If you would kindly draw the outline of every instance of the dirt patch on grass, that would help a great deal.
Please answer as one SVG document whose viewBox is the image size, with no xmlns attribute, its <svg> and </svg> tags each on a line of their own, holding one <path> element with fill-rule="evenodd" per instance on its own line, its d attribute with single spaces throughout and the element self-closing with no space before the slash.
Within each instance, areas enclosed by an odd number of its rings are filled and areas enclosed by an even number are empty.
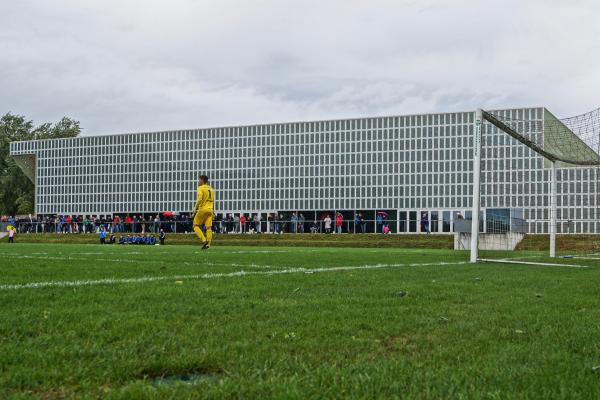
<svg viewBox="0 0 600 400">
<path fill-rule="evenodd" d="M 383 345 L 388 352 L 394 352 L 404 348 L 412 342 L 409 336 L 402 335 L 400 336 L 390 336 L 383 340 Z"/>
<path fill-rule="evenodd" d="M 417 354 L 429 351 L 432 347 L 433 340 L 430 336 L 422 337 L 413 337 L 406 335 L 392 335 L 381 341 L 384 348 L 385 353 L 390 354 L 396 353 L 413 354 Z"/>
<path fill-rule="evenodd" d="M 223 369 L 219 367 L 209 366 L 202 366 L 190 368 L 180 368 L 153 366 L 143 370 L 137 377 L 138 378 L 149 382 L 154 385 L 168 385 L 180 383 L 193 385 L 203 382 L 216 382 L 223 377 L 225 373 Z"/>
<path fill-rule="evenodd" d="M 65 391 L 58 389 L 49 389 L 49 390 L 41 392 L 31 392 L 31 393 L 34 398 L 46 400 L 64 399 L 68 398 L 71 394 L 66 391 Z"/>
</svg>

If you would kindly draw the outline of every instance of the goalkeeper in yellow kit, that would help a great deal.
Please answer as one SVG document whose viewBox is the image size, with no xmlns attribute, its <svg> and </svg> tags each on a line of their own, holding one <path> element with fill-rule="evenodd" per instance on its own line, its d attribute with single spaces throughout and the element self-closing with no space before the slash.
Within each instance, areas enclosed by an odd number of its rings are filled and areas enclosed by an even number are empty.
<svg viewBox="0 0 600 400">
<path fill-rule="evenodd" d="M 193 214 L 193 229 L 196 234 L 203 244 L 202 250 L 209 249 L 212 242 L 212 238 L 213 234 L 212 230 L 214 207 L 215 193 L 213 188 L 208 183 L 208 177 L 205 175 L 201 175 L 199 181 L 199 185 L 197 191 L 197 200 L 194 207 Z M 205 232 L 204 234 L 201 228 L 203 224 L 205 228 Z"/>
</svg>

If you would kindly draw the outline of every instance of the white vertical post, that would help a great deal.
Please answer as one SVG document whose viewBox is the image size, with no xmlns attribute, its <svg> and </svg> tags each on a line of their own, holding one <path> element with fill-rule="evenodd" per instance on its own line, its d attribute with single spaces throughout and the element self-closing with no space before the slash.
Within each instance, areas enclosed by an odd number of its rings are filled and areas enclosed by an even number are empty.
<svg viewBox="0 0 600 400">
<path fill-rule="evenodd" d="M 374 219 L 374 224 L 375 228 L 374 229 L 374 233 L 378 233 L 377 230 L 378 226 L 377 228 L 377 210 L 375 210 Z"/>
<path fill-rule="evenodd" d="M 471 249 L 470 256 L 470 263 L 476 263 L 478 258 L 479 226 L 480 198 L 480 184 L 481 162 L 481 141 L 482 135 L 483 113 L 481 109 L 477 109 L 475 117 L 473 151 L 473 184 L 472 207 Z"/>
<path fill-rule="evenodd" d="M 556 256 L 556 228 L 557 206 L 557 194 L 556 161 L 552 161 L 551 175 L 550 196 L 550 225 L 549 229 L 550 239 L 550 257 L 553 258 Z"/>
</svg>

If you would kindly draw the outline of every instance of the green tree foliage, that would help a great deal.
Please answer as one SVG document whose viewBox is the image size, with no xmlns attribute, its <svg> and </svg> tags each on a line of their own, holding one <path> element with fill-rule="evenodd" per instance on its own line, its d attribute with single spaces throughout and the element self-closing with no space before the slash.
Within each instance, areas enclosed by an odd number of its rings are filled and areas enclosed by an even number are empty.
<svg viewBox="0 0 600 400">
<path fill-rule="evenodd" d="M 78 121 L 65 117 L 55 124 L 47 123 L 35 127 L 32 121 L 26 120 L 24 116 L 7 113 L 0 118 L 0 214 L 7 214 L 12 215 L 34 213 L 34 185 L 24 174 L 9 154 L 9 143 L 13 141 L 74 137 L 78 136 L 81 130 Z"/>
</svg>

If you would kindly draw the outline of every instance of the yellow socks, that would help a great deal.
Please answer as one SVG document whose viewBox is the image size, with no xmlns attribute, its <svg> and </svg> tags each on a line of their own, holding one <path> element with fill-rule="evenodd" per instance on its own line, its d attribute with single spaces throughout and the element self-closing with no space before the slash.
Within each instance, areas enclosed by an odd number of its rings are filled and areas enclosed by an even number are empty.
<svg viewBox="0 0 600 400">
<path fill-rule="evenodd" d="M 197 236 L 203 243 L 207 241 L 207 240 L 200 226 L 195 225 L 193 228 L 193 229 Z M 210 233 L 211 237 L 212 237 L 212 232 Z M 208 234 L 209 230 L 208 232 L 207 230 L 207 236 Z"/>
<path fill-rule="evenodd" d="M 206 230 L 206 238 L 208 242 L 209 247 L 212 243 L 213 234 L 212 229 L 208 228 Z"/>
</svg>

